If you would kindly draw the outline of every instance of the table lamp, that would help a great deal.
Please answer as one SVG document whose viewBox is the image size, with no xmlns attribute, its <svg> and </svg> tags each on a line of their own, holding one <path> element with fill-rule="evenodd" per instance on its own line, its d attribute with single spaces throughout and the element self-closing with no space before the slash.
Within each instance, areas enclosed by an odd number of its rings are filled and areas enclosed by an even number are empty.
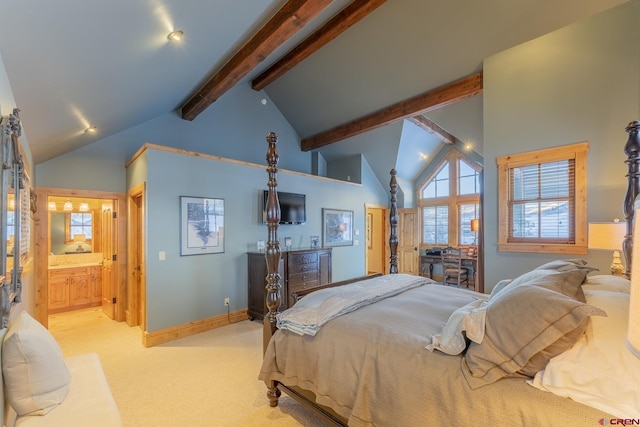
<svg viewBox="0 0 640 427">
<path fill-rule="evenodd" d="M 85 235 L 83 234 L 75 234 L 74 237 L 74 242 L 78 244 L 78 246 L 76 250 L 76 252 L 84 252 L 84 250 L 82 246 L 85 243 L 86 239 Z"/>
<path fill-rule="evenodd" d="M 470 228 L 471 230 L 474 234 L 474 239 L 472 244 L 475 246 L 476 244 L 477 246 L 477 233 L 479 230 L 479 219 L 472 219 L 470 222 Z"/>
<path fill-rule="evenodd" d="M 609 250 L 613 251 L 613 258 L 611 266 L 611 274 L 615 276 L 624 277 L 625 270 L 620 258 L 620 253 L 626 232 L 626 224 L 623 223 L 617 222 L 599 222 L 589 223 L 588 238 L 588 249 Z"/>
</svg>

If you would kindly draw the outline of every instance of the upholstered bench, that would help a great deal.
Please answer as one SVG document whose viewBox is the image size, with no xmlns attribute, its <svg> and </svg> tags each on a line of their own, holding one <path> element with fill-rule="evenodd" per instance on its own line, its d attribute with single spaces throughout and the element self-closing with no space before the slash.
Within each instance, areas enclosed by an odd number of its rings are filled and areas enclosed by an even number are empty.
<svg viewBox="0 0 640 427">
<path fill-rule="evenodd" d="M 43 326 L 24 311 L 12 321 L 2 340 L 2 351 L 1 356 L 5 398 L 4 418 L 8 427 L 45 427 L 59 426 L 72 427 L 122 427 L 122 421 L 97 354 L 92 353 L 75 356 L 64 359 L 56 341 Z"/>
</svg>

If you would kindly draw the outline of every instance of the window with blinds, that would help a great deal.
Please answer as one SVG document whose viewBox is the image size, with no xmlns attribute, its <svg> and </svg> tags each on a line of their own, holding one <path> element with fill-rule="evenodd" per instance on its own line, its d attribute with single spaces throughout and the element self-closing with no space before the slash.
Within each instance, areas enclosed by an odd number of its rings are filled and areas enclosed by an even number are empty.
<svg viewBox="0 0 640 427">
<path fill-rule="evenodd" d="M 588 148 L 588 143 L 577 144 L 498 158 L 499 172 L 499 219 L 499 250 L 530 252 L 571 253 L 586 253 L 586 155 Z"/>
</svg>

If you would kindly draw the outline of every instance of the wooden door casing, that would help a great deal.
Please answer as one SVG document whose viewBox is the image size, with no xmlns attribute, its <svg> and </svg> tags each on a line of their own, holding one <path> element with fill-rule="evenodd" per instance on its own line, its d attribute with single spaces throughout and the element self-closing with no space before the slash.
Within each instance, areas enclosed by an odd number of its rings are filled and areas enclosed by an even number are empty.
<svg viewBox="0 0 640 427">
<path fill-rule="evenodd" d="M 417 208 L 399 208 L 398 211 L 399 222 L 398 227 L 399 232 L 398 261 L 398 272 L 419 275 L 419 233 L 418 212 Z"/>
</svg>

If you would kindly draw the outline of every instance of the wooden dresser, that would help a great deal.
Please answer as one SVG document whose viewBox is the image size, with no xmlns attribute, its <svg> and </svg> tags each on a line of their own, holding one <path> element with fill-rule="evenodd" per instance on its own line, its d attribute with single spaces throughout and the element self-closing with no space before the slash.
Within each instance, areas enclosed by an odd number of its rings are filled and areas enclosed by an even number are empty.
<svg viewBox="0 0 640 427">
<path fill-rule="evenodd" d="M 282 251 L 281 258 L 279 265 L 280 280 L 282 293 L 285 297 L 281 298 L 282 304 L 279 310 L 284 310 L 293 304 L 291 294 L 302 289 L 308 289 L 323 285 L 331 282 L 331 266 L 332 248 L 322 248 L 320 249 L 306 249 Z M 250 319 L 263 319 L 267 310 L 265 304 L 266 269 L 265 254 L 251 251 L 248 255 L 248 314 Z"/>
</svg>

